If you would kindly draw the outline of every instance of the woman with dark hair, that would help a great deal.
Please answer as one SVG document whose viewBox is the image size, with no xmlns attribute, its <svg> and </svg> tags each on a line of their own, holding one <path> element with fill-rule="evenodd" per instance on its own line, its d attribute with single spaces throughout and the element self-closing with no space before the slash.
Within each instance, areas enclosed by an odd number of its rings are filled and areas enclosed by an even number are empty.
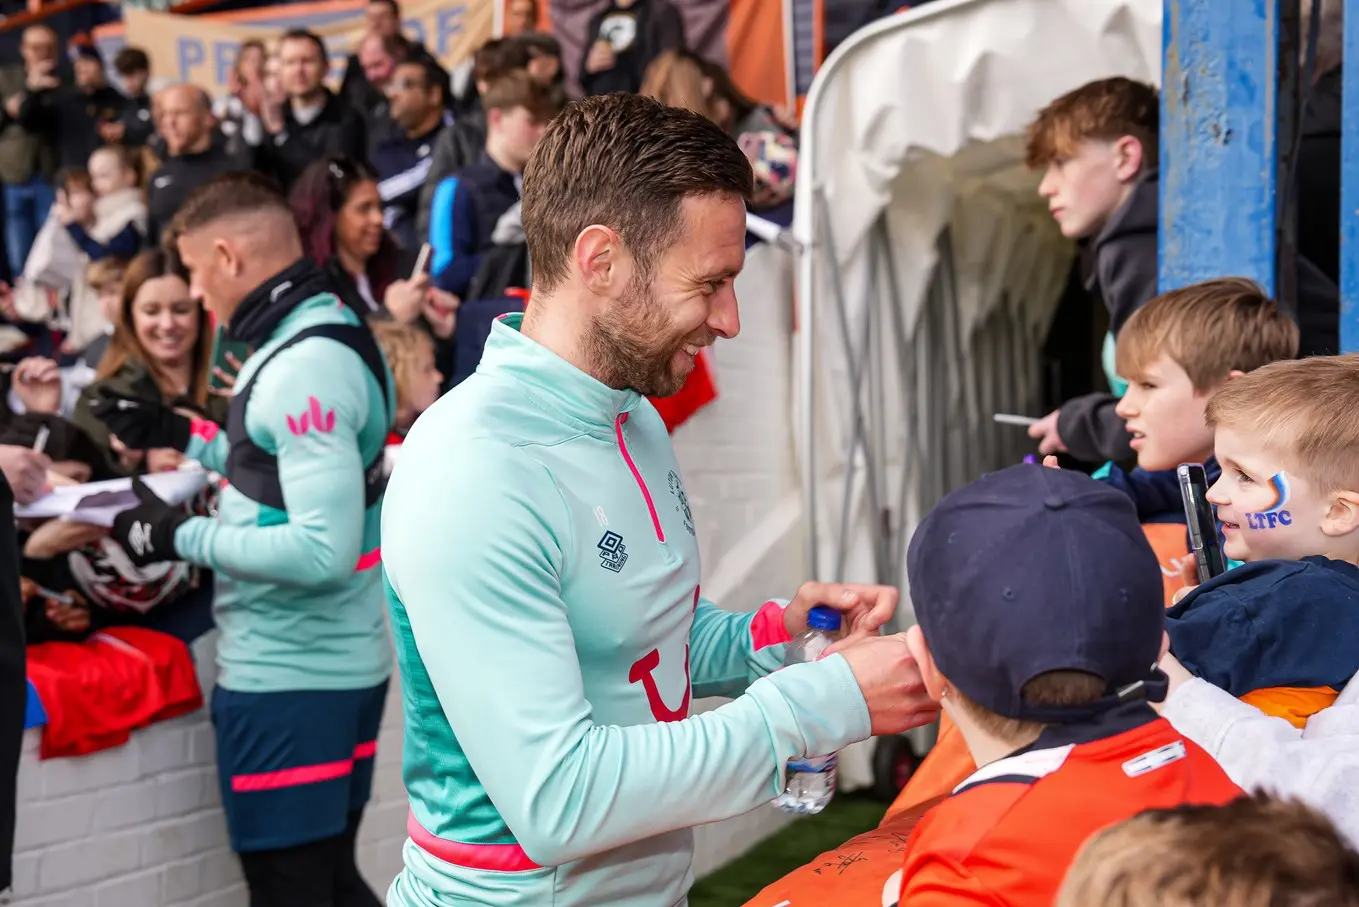
<svg viewBox="0 0 1359 907">
<path fill-rule="evenodd" d="M 110 436 L 106 426 L 91 412 L 91 405 L 108 394 L 151 400 L 194 411 L 219 423 L 225 423 L 226 399 L 209 393 L 214 335 L 200 304 L 190 296 L 189 287 L 179 263 L 159 247 L 141 252 L 127 267 L 120 307 L 108 348 L 96 371 L 95 380 L 83 391 L 70 418 L 105 454 L 109 473 L 119 475 L 170 468 L 184 458 L 174 450 L 129 451 Z"/>
<path fill-rule="evenodd" d="M 365 164 L 342 156 L 328 156 L 308 166 L 291 192 L 290 203 L 301 234 L 305 253 L 322 268 L 329 280 L 329 289 L 362 317 L 387 316 L 403 323 L 424 322 L 438 338 L 452 336 L 458 299 L 430 285 L 428 273 L 409 276 L 415 263 L 415 256 L 400 249 L 384 225 L 384 214 L 375 173 Z"/>
</svg>

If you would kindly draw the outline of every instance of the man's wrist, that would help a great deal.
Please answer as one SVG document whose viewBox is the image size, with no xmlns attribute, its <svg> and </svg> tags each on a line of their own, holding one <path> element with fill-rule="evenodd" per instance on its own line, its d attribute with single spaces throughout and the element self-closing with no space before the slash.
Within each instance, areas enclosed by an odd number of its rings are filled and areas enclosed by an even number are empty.
<svg viewBox="0 0 1359 907">
<path fill-rule="evenodd" d="M 166 553 L 165 560 L 182 560 L 176 541 L 176 535 L 180 526 L 192 519 L 192 515 L 186 512 L 172 511 L 152 528 L 153 543 L 158 551 Z"/>
</svg>

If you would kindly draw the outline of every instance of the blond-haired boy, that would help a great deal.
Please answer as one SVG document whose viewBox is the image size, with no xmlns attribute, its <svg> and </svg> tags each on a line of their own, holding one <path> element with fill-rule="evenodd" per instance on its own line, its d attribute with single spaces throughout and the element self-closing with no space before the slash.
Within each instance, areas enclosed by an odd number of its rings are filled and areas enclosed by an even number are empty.
<svg viewBox="0 0 1359 907">
<path fill-rule="evenodd" d="M 1080 850 L 1056 902 L 1056 907 L 1359 907 L 1359 855 L 1323 815 L 1299 803 L 1260 795 L 1219 806 L 1150 810 L 1094 835 Z"/>
<path fill-rule="evenodd" d="M 1190 673 L 1300 728 L 1310 716 L 1332 704 L 1359 668 L 1359 456 L 1359 421 L 1353 418 L 1354 401 L 1359 398 L 1359 356 L 1349 355 L 1272 363 L 1226 384 L 1208 403 L 1205 412 L 1221 474 L 1208 493 L 1223 529 L 1224 555 L 1245 564 L 1195 588 L 1168 612 L 1167 628 L 1173 654 Z"/>
<path fill-rule="evenodd" d="M 1224 278 L 1191 285 L 1156 296 L 1129 319 L 1117 341 L 1116 358 L 1117 371 L 1128 380 L 1128 388 L 1115 409 L 1131 439 L 1138 466 L 1133 471 L 1111 468 L 1103 478 L 1132 497 L 1142 523 L 1185 521 L 1175 470 L 1180 463 L 1203 463 L 1212 482 L 1219 472 L 1213 457 L 1213 433 L 1206 423 L 1205 410 L 1212 398 L 1231 381 L 1272 362 L 1294 357 L 1298 344 L 1298 328 L 1253 282 L 1238 278 Z"/>
</svg>

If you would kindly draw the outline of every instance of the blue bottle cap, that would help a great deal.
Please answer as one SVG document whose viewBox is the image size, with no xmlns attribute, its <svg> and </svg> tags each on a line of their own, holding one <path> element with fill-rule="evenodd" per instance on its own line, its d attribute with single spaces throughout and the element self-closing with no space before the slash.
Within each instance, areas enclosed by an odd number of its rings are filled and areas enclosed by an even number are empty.
<svg viewBox="0 0 1359 907">
<path fill-rule="evenodd" d="M 808 617 L 808 624 L 809 628 L 826 631 L 838 631 L 841 626 L 841 613 L 832 607 L 825 605 L 818 605 L 809 610 Z"/>
</svg>

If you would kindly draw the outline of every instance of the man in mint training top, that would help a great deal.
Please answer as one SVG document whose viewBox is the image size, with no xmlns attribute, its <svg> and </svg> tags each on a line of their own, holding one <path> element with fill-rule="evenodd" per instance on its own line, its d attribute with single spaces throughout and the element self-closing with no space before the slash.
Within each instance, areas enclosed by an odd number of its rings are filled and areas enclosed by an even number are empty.
<svg viewBox="0 0 1359 907">
<path fill-rule="evenodd" d="M 391 665 L 381 586 L 378 551 L 383 449 L 394 410 L 391 376 L 368 329 L 327 289 L 321 272 L 304 254 L 285 200 L 255 175 L 231 174 L 199 188 L 183 205 L 171 227 L 195 294 L 226 328 L 227 336 L 254 350 L 237 376 L 227 427 L 189 418 L 146 401 L 111 398 L 96 404 L 96 411 L 122 443 L 133 448 L 174 447 L 227 477 L 216 518 L 194 517 L 168 506 L 138 482 L 141 505 L 118 516 L 113 533 L 138 564 L 177 557 L 214 569 L 219 675 L 212 701 L 220 781 L 231 840 L 244 868 L 252 907 L 374 907 L 380 902 L 359 875 L 354 858 L 355 835 L 369 794 L 377 734 Z"/>
<path fill-rule="evenodd" d="M 666 428 L 645 396 L 678 390 L 700 349 L 740 328 L 732 282 L 743 266 L 751 167 L 735 143 L 708 119 L 637 96 L 607 95 L 573 104 L 549 126 L 524 175 L 523 216 L 535 274 L 527 312 L 495 323 L 477 373 L 425 412 L 406 439 L 383 509 L 384 569 L 404 693 L 406 785 L 411 803 L 404 869 L 388 892 L 388 907 L 577 907 L 669 907 L 684 904 L 692 880 L 693 826 L 755 809 L 780 793 L 787 759 L 832 752 L 874 733 L 897 733 L 934 717 L 902 637 L 875 635 L 897 604 L 896 589 L 808 583 L 786 607 L 771 601 L 752 614 L 727 613 L 702 597 L 694 524 Z M 844 610 L 851 633 L 836 655 L 780 671 L 784 641 L 805 629 L 807 610 L 821 600 Z M 690 718 L 693 697 L 736 696 L 731 704 Z"/>
</svg>

